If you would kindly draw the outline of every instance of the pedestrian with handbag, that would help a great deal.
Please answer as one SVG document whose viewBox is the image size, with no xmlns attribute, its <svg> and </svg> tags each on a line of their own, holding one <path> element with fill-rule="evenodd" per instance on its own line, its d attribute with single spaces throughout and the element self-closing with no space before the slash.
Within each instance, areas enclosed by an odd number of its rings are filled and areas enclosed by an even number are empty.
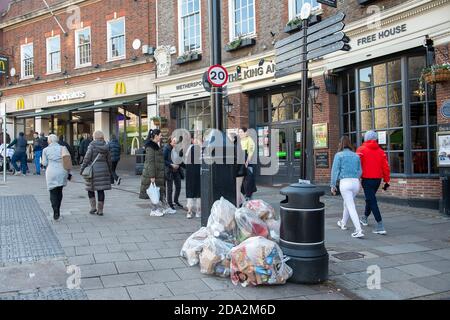
<svg viewBox="0 0 450 320">
<path fill-rule="evenodd" d="M 111 190 L 111 185 L 112 163 L 109 148 L 105 141 L 103 131 L 96 131 L 94 134 L 94 139 L 88 146 L 87 151 L 80 169 L 81 174 L 85 180 L 86 192 L 87 190 L 91 208 L 89 214 L 96 214 L 103 217 L 104 212 L 105 190 Z M 98 203 L 96 201 L 95 193 L 97 191 Z"/>
<path fill-rule="evenodd" d="M 180 209 L 185 209 L 179 202 L 179 198 L 181 191 L 181 182 L 183 175 L 181 165 L 181 160 L 178 165 L 173 161 L 177 156 L 174 149 L 177 144 L 177 138 L 171 138 L 170 142 L 164 147 L 164 153 L 165 171 L 167 187 L 167 197 L 168 203 L 171 209 L 176 210 L 175 206 Z M 175 192 L 173 196 L 173 187 L 175 184 Z"/>
<path fill-rule="evenodd" d="M 343 136 L 340 140 L 338 151 L 333 160 L 330 188 L 333 195 L 340 193 L 343 199 L 343 218 L 337 222 L 338 226 L 343 230 L 347 229 L 346 225 L 349 219 L 351 219 L 355 228 L 355 232 L 350 235 L 354 238 L 362 238 L 364 236 L 356 209 L 354 200 L 360 189 L 361 165 L 359 156 L 354 152 L 354 148 L 350 140 L 347 136 Z"/>
<path fill-rule="evenodd" d="M 242 150 L 241 142 L 237 134 L 234 138 L 234 154 L 235 166 L 236 188 L 236 207 L 238 208 L 242 205 L 243 201 L 243 196 L 241 191 L 244 179 L 247 174 L 247 168 L 245 164 L 245 156 Z"/>
<path fill-rule="evenodd" d="M 194 215 L 194 210 L 196 218 L 201 218 L 201 153 L 202 149 L 199 141 L 192 136 L 191 143 L 188 149 L 184 163 L 186 168 L 186 189 L 187 207 L 188 211 L 187 216 L 188 219 L 192 219 Z"/>
<path fill-rule="evenodd" d="M 63 197 L 63 189 L 67 184 L 67 180 L 71 179 L 72 160 L 69 152 L 66 147 L 59 145 L 57 135 L 51 134 L 48 138 L 49 146 L 44 149 L 42 153 L 42 163 L 45 168 L 46 166 L 46 172 L 45 170 L 47 187 L 50 193 L 50 199 L 53 210 L 53 216 L 54 220 L 58 220 L 60 217 L 60 210 Z"/>
</svg>

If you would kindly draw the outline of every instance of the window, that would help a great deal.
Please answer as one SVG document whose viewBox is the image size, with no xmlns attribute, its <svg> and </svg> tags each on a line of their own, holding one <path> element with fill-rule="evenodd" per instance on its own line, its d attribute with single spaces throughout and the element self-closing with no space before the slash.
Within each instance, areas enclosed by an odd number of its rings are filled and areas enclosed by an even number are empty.
<svg viewBox="0 0 450 320">
<path fill-rule="evenodd" d="M 125 18 L 119 18 L 119 19 L 108 21 L 107 25 L 108 43 L 108 61 L 122 59 L 126 57 L 125 46 Z"/>
<path fill-rule="evenodd" d="M 31 42 L 30 44 L 22 45 L 21 48 L 21 78 L 24 79 L 28 78 L 32 78 L 34 74 L 34 60 L 33 45 Z"/>
<path fill-rule="evenodd" d="M 178 106 L 178 118 L 179 120 L 178 127 L 188 130 L 192 133 L 196 133 L 200 132 L 204 133 L 206 130 L 211 128 L 211 112 L 210 99 L 204 100 L 189 101 Z"/>
<path fill-rule="evenodd" d="M 304 3 L 310 3 L 312 8 L 313 12 L 321 9 L 321 5 L 316 1 L 318 0 L 289 0 L 289 14 L 290 20 L 291 20 L 299 16 L 300 16 L 301 10 Z"/>
<path fill-rule="evenodd" d="M 230 25 L 231 31 L 230 38 L 233 39 L 243 36 L 251 35 L 255 34 L 255 0 L 230 0 L 230 6 L 229 4 L 231 21 Z"/>
<path fill-rule="evenodd" d="M 406 56 L 388 61 L 350 70 L 342 74 L 340 90 L 341 114 L 341 130 L 343 134 L 348 135 L 355 144 L 361 143 L 365 132 L 369 130 L 375 130 L 381 139 L 380 146 L 386 151 L 391 169 L 393 174 L 429 175 L 437 173 L 435 158 L 436 157 L 435 135 L 437 128 L 437 110 L 435 93 L 430 86 L 426 87 L 424 94 L 419 90 L 418 81 L 422 69 L 425 65 L 425 56 Z"/>
<path fill-rule="evenodd" d="M 56 73 L 61 71 L 61 52 L 60 41 L 60 37 L 58 34 L 58 36 L 47 38 L 46 42 L 47 58 L 47 74 Z"/>
<path fill-rule="evenodd" d="M 201 51 L 201 27 L 200 0 L 179 0 L 178 5 L 179 3 L 179 45 L 181 54 L 185 52 L 197 51 Z"/>
<path fill-rule="evenodd" d="M 76 67 L 91 66 L 91 32 L 90 27 L 75 31 L 75 37 L 76 59 Z"/>
</svg>

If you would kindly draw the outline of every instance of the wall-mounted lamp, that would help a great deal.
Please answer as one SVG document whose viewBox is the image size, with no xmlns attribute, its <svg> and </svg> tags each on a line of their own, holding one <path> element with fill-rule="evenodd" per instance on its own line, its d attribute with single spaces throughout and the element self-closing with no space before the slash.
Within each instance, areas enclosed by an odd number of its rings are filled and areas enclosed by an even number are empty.
<svg viewBox="0 0 450 320">
<path fill-rule="evenodd" d="M 225 97 L 224 100 L 224 109 L 229 116 L 232 112 L 234 108 L 234 105 L 230 102 L 228 97 Z"/>
<path fill-rule="evenodd" d="M 319 94 L 320 89 L 319 87 L 315 85 L 314 81 L 312 81 L 312 83 L 310 87 L 308 88 L 309 92 L 309 96 L 310 102 L 314 106 L 321 112 L 322 112 L 322 103 L 317 102 L 317 101 Z"/>
<path fill-rule="evenodd" d="M 40 76 L 38 76 L 34 79 L 37 81 L 39 81 L 41 79 Z"/>
<path fill-rule="evenodd" d="M 97 64 L 93 67 L 97 69 L 101 66 L 98 64 Z"/>
<path fill-rule="evenodd" d="M 265 62 L 268 62 L 273 63 L 273 62 L 272 60 L 268 60 L 263 58 L 259 60 L 258 65 L 259 67 L 263 66 Z"/>
</svg>

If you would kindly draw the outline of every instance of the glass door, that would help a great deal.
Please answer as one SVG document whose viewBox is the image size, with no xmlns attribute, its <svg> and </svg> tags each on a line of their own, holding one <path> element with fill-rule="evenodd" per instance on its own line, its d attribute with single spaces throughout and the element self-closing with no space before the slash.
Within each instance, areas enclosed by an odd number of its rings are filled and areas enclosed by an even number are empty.
<svg viewBox="0 0 450 320">
<path fill-rule="evenodd" d="M 282 126 L 276 126 L 272 127 L 272 134 L 275 134 L 274 129 L 278 130 L 279 141 L 276 156 L 279 162 L 279 171 L 273 178 L 273 184 L 284 184 L 298 182 L 300 175 L 301 151 L 301 129 L 292 125 L 284 125 Z"/>
</svg>

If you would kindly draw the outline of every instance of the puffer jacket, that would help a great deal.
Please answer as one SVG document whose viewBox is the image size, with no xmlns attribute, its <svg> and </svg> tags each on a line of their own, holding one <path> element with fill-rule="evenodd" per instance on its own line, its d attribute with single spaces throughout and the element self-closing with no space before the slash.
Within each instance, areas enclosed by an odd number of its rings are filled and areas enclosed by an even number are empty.
<svg viewBox="0 0 450 320">
<path fill-rule="evenodd" d="M 149 187 L 151 182 L 151 178 L 155 178 L 155 182 L 156 186 L 160 188 L 161 199 L 165 198 L 165 166 L 163 148 L 156 143 L 150 140 L 146 146 L 146 153 L 144 167 L 142 176 L 141 185 L 140 196 L 144 198 L 148 197 L 146 192 Z"/>
<path fill-rule="evenodd" d="M 111 159 L 114 163 L 115 162 L 120 160 L 121 148 L 121 147 L 118 140 L 116 139 L 112 139 L 109 143 L 109 148 L 111 155 Z"/>
<path fill-rule="evenodd" d="M 383 178 L 384 182 L 389 183 L 390 181 L 390 170 L 386 154 L 383 150 L 375 140 L 365 141 L 357 150 L 356 154 L 357 153 L 361 160 L 362 174 L 362 178 L 371 179 L 379 179 Z"/>
<path fill-rule="evenodd" d="M 89 191 L 111 190 L 111 169 L 112 167 L 111 156 L 108 145 L 103 141 L 95 140 L 90 143 L 85 156 L 83 162 L 81 166 L 81 173 L 89 165 L 94 161 L 98 154 L 100 155 L 93 167 L 93 175 L 92 179 L 85 179 L 86 190 Z"/>
</svg>

